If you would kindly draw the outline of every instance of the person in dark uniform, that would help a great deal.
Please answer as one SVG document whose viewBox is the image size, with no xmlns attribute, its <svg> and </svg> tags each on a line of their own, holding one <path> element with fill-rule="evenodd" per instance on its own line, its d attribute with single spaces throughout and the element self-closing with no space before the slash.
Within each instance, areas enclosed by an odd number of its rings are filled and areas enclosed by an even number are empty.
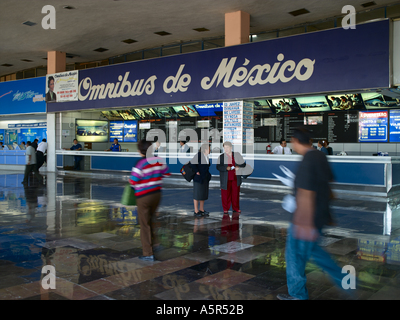
<svg viewBox="0 0 400 320">
<path fill-rule="evenodd" d="M 74 161 L 75 165 L 74 166 L 74 170 L 80 170 L 80 163 L 83 158 L 82 156 L 74 156 Z M 82 148 L 81 144 L 79 144 L 77 139 L 74 139 L 73 142 L 74 143 L 72 147 L 68 149 L 63 149 L 66 150 L 74 150 L 81 151 L 82 149 Z"/>
<path fill-rule="evenodd" d="M 109 149 L 105 150 L 106 151 L 121 152 L 121 145 L 118 143 L 118 139 L 114 139 L 114 142 Z"/>
<path fill-rule="evenodd" d="M 205 211 L 204 206 L 204 201 L 208 199 L 209 186 L 209 182 L 211 179 L 211 175 L 209 171 L 210 164 L 208 155 L 210 154 L 210 144 L 206 143 L 201 146 L 199 151 L 193 158 L 190 162 L 192 167 L 196 173 L 195 177 L 193 179 L 194 186 L 193 190 L 194 204 L 194 215 L 197 217 L 208 216 L 209 212 Z M 200 205 L 200 210 L 198 209 Z"/>
</svg>

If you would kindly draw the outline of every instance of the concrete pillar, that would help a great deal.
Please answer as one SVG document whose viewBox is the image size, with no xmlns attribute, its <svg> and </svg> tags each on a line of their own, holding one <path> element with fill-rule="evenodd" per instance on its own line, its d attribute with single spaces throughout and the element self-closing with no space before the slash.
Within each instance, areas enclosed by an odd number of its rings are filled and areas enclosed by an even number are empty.
<svg viewBox="0 0 400 320">
<path fill-rule="evenodd" d="M 48 145 L 47 154 L 47 172 L 57 172 L 56 161 L 56 117 L 55 113 L 47 113 L 47 141 Z"/>
<path fill-rule="evenodd" d="M 230 46 L 247 43 L 249 42 L 250 30 L 250 14 L 243 11 L 236 11 L 238 12 L 225 13 L 225 46 Z"/>
<path fill-rule="evenodd" d="M 65 52 L 55 51 L 49 51 L 47 55 L 47 74 L 52 74 L 66 71 L 66 54 Z"/>
</svg>

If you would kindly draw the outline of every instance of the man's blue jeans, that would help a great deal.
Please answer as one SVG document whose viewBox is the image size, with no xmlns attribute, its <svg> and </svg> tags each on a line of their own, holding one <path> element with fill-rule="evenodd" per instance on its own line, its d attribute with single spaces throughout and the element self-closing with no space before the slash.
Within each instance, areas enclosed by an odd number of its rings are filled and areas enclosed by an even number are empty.
<svg viewBox="0 0 400 320">
<path fill-rule="evenodd" d="M 347 274 L 342 274 L 342 270 L 333 260 L 329 254 L 318 245 L 318 239 L 314 242 L 295 239 L 293 235 L 293 230 L 295 227 L 292 223 L 288 230 L 285 255 L 286 259 L 286 270 L 288 291 L 289 295 L 298 299 L 305 300 L 309 299 L 306 283 L 307 279 L 305 273 L 305 269 L 307 261 L 312 258 L 317 265 L 328 273 L 336 285 L 340 288 L 342 288 L 342 279 Z"/>
</svg>

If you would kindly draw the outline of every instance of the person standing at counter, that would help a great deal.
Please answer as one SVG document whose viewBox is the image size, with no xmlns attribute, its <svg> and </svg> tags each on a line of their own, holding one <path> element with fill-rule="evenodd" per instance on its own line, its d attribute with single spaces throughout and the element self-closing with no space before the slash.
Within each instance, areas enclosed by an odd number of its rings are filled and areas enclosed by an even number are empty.
<svg viewBox="0 0 400 320">
<path fill-rule="evenodd" d="M 8 146 L 4 144 L 2 143 L 4 142 L 0 142 L 0 148 L 3 150 L 9 150 Z"/>
<path fill-rule="evenodd" d="M 275 147 L 272 152 L 272 154 L 292 154 L 291 150 L 287 147 L 287 143 L 285 139 L 281 139 L 280 141 L 280 145 Z"/>
<path fill-rule="evenodd" d="M 190 153 L 190 149 L 188 145 L 187 146 L 186 141 L 182 141 L 178 142 L 180 143 L 179 153 Z"/>
<path fill-rule="evenodd" d="M 325 154 L 326 155 L 328 155 L 328 150 L 326 148 L 326 142 L 323 140 L 319 140 L 318 142 L 318 146 L 319 150 Z"/>
<path fill-rule="evenodd" d="M 115 137 L 114 142 L 109 149 L 108 149 L 104 151 L 120 152 L 121 152 L 121 146 L 118 142 L 118 138 L 117 140 Z"/>
<path fill-rule="evenodd" d="M 73 145 L 72 147 L 68 149 L 64 149 L 64 150 L 68 150 L 81 151 L 82 149 L 82 148 L 81 144 L 79 144 L 77 139 L 74 139 L 73 141 Z M 74 170 L 80 170 L 80 163 L 83 158 L 82 156 L 76 156 L 75 154 L 74 159 Z"/>
<path fill-rule="evenodd" d="M 38 179 L 40 183 L 43 183 L 43 178 L 39 173 L 37 167 L 36 153 L 34 148 L 32 146 L 30 141 L 27 142 L 26 157 L 26 165 L 25 169 L 24 178 L 22 182 L 22 184 L 27 185 L 28 183 L 29 174 L 33 171 L 34 176 Z"/>
<path fill-rule="evenodd" d="M 210 144 L 206 143 L 201 146 L 199 151 L 193 158 L 190 162 L 193 169 L 196 173 L 193 179 L 193 187 L 194 209 L 194 215 L 197 217 L 208 216 L 209 212 L 205 211 L 204 206 L 204 202 L 208 199 L 209 187 L 209 182 L 211 179 L 211 175 L 209 171 L 210 164 L 209 160 L 210 148 Z"/>
<path fill-rule="evenodd" d="M 242 182 L 241 175 L 236 174 L 239 168 L 244 168 L 246 164 L 241 154 L 237 152 L 232 152 L 232 144 L 229 142 L 224 142 L 223 147 L 225 152 L 219 156 L 217 164 L 217 169 L 220 173 L 220 177 L 221 197 L 224 214 L 228 214 L 229 210 L 232 204 L 232 209 L 234 213 L 241 213 L 239 203 L 240 186 Z"/>
<path fill-rule="evenodd" d="M 46 156 L 45 155 L 47 151 L 47 141 L 46 139 L 42 139 L 42 142 L 40 142 L 37 148 L 37 166 L 38 170 L 39 170 L 46 160 Z"/>
</svg>

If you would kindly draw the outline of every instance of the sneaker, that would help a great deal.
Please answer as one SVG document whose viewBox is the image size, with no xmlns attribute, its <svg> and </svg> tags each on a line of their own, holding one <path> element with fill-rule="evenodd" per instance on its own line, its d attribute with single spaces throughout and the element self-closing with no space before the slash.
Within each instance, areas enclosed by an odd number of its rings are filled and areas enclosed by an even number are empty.
<svg viewBox="0 0 400 320">
<path fill-rule="evenodd" d="M 204 211 L 200 211 L 198 212 L 202 214 L 202 216 L 209 216 L 209 212 L 205 210 Z"/>
<path fill-rule="evenodd" d="M 140 260 L 153 262 L 155 261 L 154 256 L 155 255 L 150 255 L 152 256 L 139 256 L 139 258 Z"/>
<path fill-rule="evenodd" d="M 300 299 L 293 297 L 288 294 L 278 294 L 277 297 L 279 300 L 300 300 Z"/>
</svg>

